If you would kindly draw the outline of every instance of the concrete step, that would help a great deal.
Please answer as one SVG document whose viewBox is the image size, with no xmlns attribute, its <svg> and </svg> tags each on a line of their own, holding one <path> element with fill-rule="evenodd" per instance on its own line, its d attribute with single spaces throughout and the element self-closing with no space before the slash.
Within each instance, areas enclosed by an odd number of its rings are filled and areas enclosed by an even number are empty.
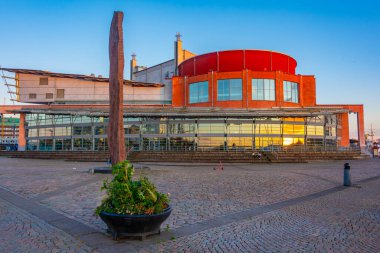
<svg viewBox="0 0 380 253">
<path fill-rule="evenodd" d="M 166 152 L 158 151 L 151 152 L 140 151 L 129 153 L 127 159 L 136 162 L 150 161 L 155 162 L 167 161 L 180 162 L 205 162 L 216 163 L 220 161 L 228 163 L 236 163 L 240 162 L 245 163 L 265 163 L 269 162 L 278 163 L 299 163 L 306 162 L 309 160 L 337 160 L 364 159 L 368 156 L 362 156 L 357 152 L 301 152 L 297 153 L 285 152 L 277 152 L 273 153 L 266 151 L 262 151 L 262 159 L 254 159 L 251 152 L 205 151 L 207 152 L 178 152 L 170 151 Z M 4 156 L 17 158 L 40 159 L 61 159 L 73 161 L 93 161 L 106 162 L 109 158 L 109 153 L 104 151 L 25 151 L 21 152 L 9 151 L 1 151 L 0 156 Z"/>
</svg>

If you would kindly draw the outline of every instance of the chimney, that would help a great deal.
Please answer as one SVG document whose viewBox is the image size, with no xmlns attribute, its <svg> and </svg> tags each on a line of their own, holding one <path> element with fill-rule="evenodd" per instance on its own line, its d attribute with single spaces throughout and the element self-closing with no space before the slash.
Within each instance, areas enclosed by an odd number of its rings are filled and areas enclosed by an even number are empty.
<svg viewBox="0 0 380 253">
<path fill-rule="evenodd" d="M 132 53 L 131 57 L 132 57 L 130 61 L 130 80 L 134 80 L 134 73 L 136 70 L 137 65 L 136 54 L 134 53 Z"/>
<path fill-rule="evenodd" d="M 180 63 L 184 60 L 183 53 L 181 37 L 181 35 L 178 31 L 175 36 L 176 37 L 176 41 L 174 43 L 174 50 L 175 68 L 175 75 L 179 74 L 178 73 L 178 69 L 177 68 Z"/>
</svg>

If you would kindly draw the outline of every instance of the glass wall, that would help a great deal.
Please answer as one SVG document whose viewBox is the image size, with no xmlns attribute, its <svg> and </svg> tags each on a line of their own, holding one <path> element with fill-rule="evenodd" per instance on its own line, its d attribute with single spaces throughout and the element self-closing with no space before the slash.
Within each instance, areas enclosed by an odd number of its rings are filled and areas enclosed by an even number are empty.
<svg viewBox="0 0 380 253">
<path fill-rule="evenodd" d="M 195 103 L 204 102 L 208 102 L 208 81 L 204 81 L 204 82 L 191 83 L 189 87 L 189 103 Z"/>
<path fill-rule="evenodd" d="M 252 100 L 262 100 L 275 101 L 275 81 L 272 79 L 252 79 Z"/>
<path fill-rule="evenodd" d="M 182 151 L 207 150 L 239 150 L 248 149 L 279 150 L 283 148 L 304 147 L 322 148 L 337 146 L 337 121 L 334 115 L 323 116 L 323 115 L 309 117 L 250 117 L 240 118 L 229 117 L 217 118 L 204 118 L 194 117 L 152 118 L 148 117 L 124 118 L 125 140 L 127 149 L 155 151 L 164 150 Z M 53 115 L 33 114 L 26 117 L 27 150 L 57 151 L 72 150 L 85 151 L 89 150 L 102 151 L 108 150 L 107 135 L 107 129 L 108 119 L 101 117 L 71 116 Z"/>
<path fill-rule="evenodd" d="M 241 100 L 242 98 L 242 79 L 221 79 L 223 80 L 218 80 L 218 101 L 233 100 Z"/>
<path fill-rule="evenodd" d="M 296 83 L 288 81 L 284 81 L 283 83 L 284 99 L 285 102 L 289 102 L 298 103 L 299 101 L 298 95 L 299 93 L 299 87 L 298 83 Z"/>
<path fill-rule="evenodd" d="M 280 135 L 281 133 L 282 127 L 281 123 L 275 124 L 272 123 L 268 124 L 266 124 L 261 122 L 255 125 L 255 134 L 268 135 L 268 134 L 273 135 Z"/>
<path fill-rule="evenodd" d="M 229 149 L 235 149 L 244 148 L 248 149 L 252 148 L 253 137 L 227 137 L 228 150 Z"/>
<path fill-rule="evenodd" d="M 255 140 L 254 145 L 255 149 L 272 150 L 277 151 L 275 150 L 280 150 L 282 147 L 282 138 L 280 137 L 256 137 Z"/>
<path fill-rule="evenodd" d="M 181 134 L 194 134 L 196 133 L 197 125 L 195 122 L 183 123 L 179 122 L 175 122 L 171 123 L 169 121 L 168 128 L 168 134 L 174 135 Z"/>
<path fill-rule="evenodd" d="M 235 121 L 228 121 L 226 126 L 227 128 L 227 134 L 232 135 L 237 134 L 242 135 L 240 134 L 245 134 L 252 135 L 253 131 L 253 125 L 251 121 L 251 123 Z"/>
</svg>

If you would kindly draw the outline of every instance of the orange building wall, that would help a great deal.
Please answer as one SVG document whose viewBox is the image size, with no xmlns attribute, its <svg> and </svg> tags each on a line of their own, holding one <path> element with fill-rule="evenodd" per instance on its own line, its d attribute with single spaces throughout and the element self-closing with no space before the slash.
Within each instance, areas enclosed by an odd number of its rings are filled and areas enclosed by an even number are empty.
<svg viewBox="0 0 380 253">
<path fill-rule="evenodd" d="M 212 71 L 207 74 L 187 77 L 173 77 L 172 82 L 172 87 L 173 107 L 191 106 L 192 107 L 210 107 L 233 108 L 258 108 L 287 107 L 314 106 L 316 101 L 315 88 L 315 80 L 314 76 L 307 76 L 286 74 L 280 71 L 254 71 L 246 69 L 246 70 L 231 72 L 218 72 Z M 242 100 L 236 101 L 217 101 L 217 79 L 233 79 L 235 78 L 242 79 Z M 276 101 L 256 101 L 252 100 L 252 84 L 251 80 L 254 78 L 275 79 Z M 201 82 L 202 81 L 208 81 L 209 85 L 209 101 L 207 102 L 189 104 L 189 84 L 197 82 Z M 289 81 L 299 83 L 299 103 L 287 102 L 283 101 L 283 81 Z"/>
<path fill-rule="evenodd" d="M 25 127 L 25 113 L 20 113 L 19 129 L 18 144 L 18 150 L 21 151 L 25 151 L 26 147 Z"/>
<path fill-rule="evenodd" d="M 348 109 L 352 112 L 357 114 L 357 123 L 358 137 L 360 145 L 360 146 L 364 146 L 365 145 L 364 128 L 364 110 L 363 105 L 343 105 L 343 108 Z"/>
<path fill-rule="evenodd" d="M 341 136 L 340 146 L 345 147 L 349 147 L 349 118 L 348 113 L 342 113 L 341 116 L 341 125 L 340 138 Z"/>
<path fill-rule="evenodd" d="M 305 106 L 315 106 L 316 104 L 316 86 L 315 77 L 313 76 L 301 76 L 301 80 L 302 86 L 301 84 L 302 90 L 302 105 Z"/>
<path fill-rule="evenodd" d="M 183 106 L 184 92 L 184 78 L 174 77 L 172 79 L 172 106 L 175 107 L 179 107 Z"/>
</svg>

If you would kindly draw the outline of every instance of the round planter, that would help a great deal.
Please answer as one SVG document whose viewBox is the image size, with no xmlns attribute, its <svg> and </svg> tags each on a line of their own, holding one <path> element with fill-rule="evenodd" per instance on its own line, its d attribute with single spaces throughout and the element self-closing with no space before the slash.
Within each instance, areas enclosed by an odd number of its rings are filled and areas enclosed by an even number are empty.
<svg viewBox="0 0 380 253">
<path fill-rule="evenodd" d="M 147 215 L 138 215 L 116 214 L 112 213 L 102 212 L 100 214 L 101 219 L 107 224 L 109 232 L 112 234 L 114 240 L 118 240 L 120 236 L 134 237 L 138 237 L 142 240 L 146 238 L 146 236 L 156 234 L 160 234 L 160 227 L 163 222 L 168 218 L 172 210 L 170 206 L 163 211 L 163 212 L 159 214 Z"/>
</svg>

